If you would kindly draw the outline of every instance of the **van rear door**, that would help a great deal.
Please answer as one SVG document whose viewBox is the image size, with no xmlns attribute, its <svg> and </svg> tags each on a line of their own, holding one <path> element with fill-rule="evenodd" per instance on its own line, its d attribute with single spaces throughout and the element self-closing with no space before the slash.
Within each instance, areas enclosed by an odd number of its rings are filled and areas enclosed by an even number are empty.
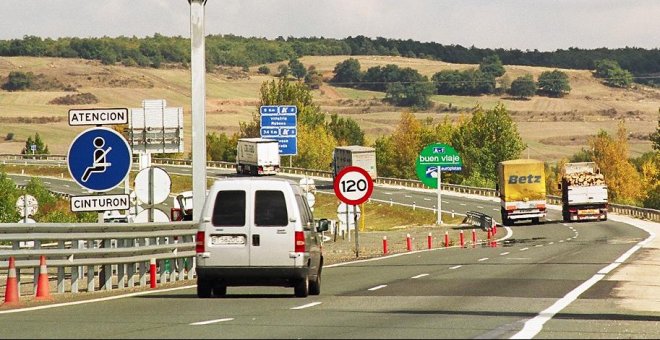
<svg viewBox="0 0 660 340">
<path fill-rule="evenodd" d="M 254 210 L 252 214 L 253 221 L 251 231 L 251 237 L 250 241 L 251 247 L 250 266 L 292 266 L 295 259 L 289 256 L 294 250 L 295 226 L 296 220 L 294 218 L 292 203 L 287 200 L 287 196 L 283 190 L 254 190 Z"/>
<path fill-rule="evenodd" d="M 248 266 L 250 259 L 250 244 L 247 215 L 247 203 L 250 200 L 249 193 L 245 188 L 226 188 L 217 192 L 212 214 L 211 225 L 206 228 L 208 235 L 208 250 L 212 255 L 206 262 L 208 266 Z"/>
</svg>

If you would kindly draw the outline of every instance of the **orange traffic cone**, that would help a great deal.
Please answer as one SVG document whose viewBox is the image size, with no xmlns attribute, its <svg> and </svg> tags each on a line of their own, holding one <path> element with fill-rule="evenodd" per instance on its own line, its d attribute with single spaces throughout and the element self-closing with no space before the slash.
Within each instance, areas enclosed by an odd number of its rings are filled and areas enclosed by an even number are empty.
<svg viewBox="0 0 660 340">
<path fill-rule="evenodd" d="M 5 298 L 4 300 L 5 304 L 19 304 L 19 296 L 18 283 L 15 266 L 15 260 L 12 256 L 9 259 L 9 264 L 8 275 L 6 285 Z"/>
<path fill-rule="evenodd" d="M 40 268 L 35 300 L 50 300 L 51 298 L 49 292 L 50 289 L 49 284 L 49 279 L 47 271 L 46 261 L 45 256 L 41 255 L 40 258 Z"/>
</svg>

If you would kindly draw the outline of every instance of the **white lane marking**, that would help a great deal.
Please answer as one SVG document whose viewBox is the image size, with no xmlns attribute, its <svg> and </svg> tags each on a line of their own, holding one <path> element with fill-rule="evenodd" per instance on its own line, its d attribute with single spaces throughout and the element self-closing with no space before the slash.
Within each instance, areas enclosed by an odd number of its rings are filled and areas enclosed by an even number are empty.
<svg viewBox="0 0 660 340">
<path fill-rule="evenodd" d="M 466 206 L 466 204 L 464 203 L 460 203 L 461 206 Z"/>
<path fill-rule="evenodd" d="M 450 202 L 446 201 L 442 200 L 442 203 L 448 203 Z"/>
<path fill-rule="evenodd" d="M 405 198 L 412 198 L 412 196 L 410 195 L 404 195 Z"/>
<path fill-rule="evenodd" d="M 496 211 L 500 211 L 500 209 L 494 208 L 491 210 Z"/>
<path fill-rule="evenodd" d="M 425 201 L 429 201 L 432 199 L 428 198 L 424 198 Z"/>
<path fill-rule="evenodd" d="M 449 267 L 450 271 L 451 270 L 457 269 L 463 266 L 461 265 L 457 265 L 455 266 Z"/>
<path fill-rule="evenodd" d="M 416 279 L 430 275 L 426 273 L 425 274 L 421 274 L 411 277 L 411 279 Z"/>
<path fill-rule="evenodd" d="M 300 306 L 289 308 L 293 310 L 298 310 L 307 308 L 315 306 L 322 304 L 322 302 L 314 302 L 312 303 L 311 303 Z"/>
<path fill-rule="evenodd" d="M 560 240 L 557 242 L 562 243 L 564 242 L 564 240 Z"/>
<path fill-rule="evenodd" d="M 499 254 L 502 256 L 504 256 L 510 254 L 510 252 L 504 252 Z"/>
<path fill-rule="evenodd" d="M 482 206 L 477 206 L 477 208 L 481 209 L 485 208 Z"/>
<path fill-rule="evenodd" d="M 71 187 L 67 184 L 63 184 L 64 187 Z"/>
<path fill-rule="evenodd" d="M 572 238 L 567 238 L 566 241 L 570 241 L 571 239 Z"/>
<path fill-rule="evenodd" d="M 541 312 L 535 317 L 526 321 L 523 328 L 517 333 L 512 336 L 511 339 L 529 339 L 533 338 L 542 331 L 544 324 L 551 319 L 558 313 L 574 301 L 584 292 L 589 289 L 613 270 L 628 259 L 632 254 L 652 241 L 656 236 L 655 232 L 651 228 L 651 223 L 641 223 L 631 218 L 621 217 L 618 221 L 633 225 L 649 233 L 649 237 L 640 242 L 618 258 L 612 263 L 602 269 L 589 279 L 557 301 L 553 305 Z"/>
<path fill-rule="evenodd" d="M 44 181 L 44 184 L 50 184 L 52 183 L 48 181 Z"/>
<path fill-rule="evenodd" d="M 192 323 L 188 324 L 192 326 L 205 325 L 222 322 L 231 321 L 235 319 L 233 318 L 222 318 L 224 319 L 220 319 L 204 321 Z"/>
<path fill-rule="evenodd" d="M 543 245 L 541 244 L 537 244 L 539 245 L 535 245 L 535 247 L 543 247 Z"/>
<path fill-rule="evenodd" d="M 385 195 L 393 195 L 393 193 L 391 192 L 384 192 Z"/>
<path fill-rule="evenodd" d="M 525 251 L 529 249 L 530 248 L 527 247 L 520 249 L 520 251 Z"/>
<path fill-rule="evenodd" d="M 482 258 L 478 260 L 479 262 L 488 260 L 490 258 L 485 257 L 487 258 Z"/>
<path fill-rule="evenodd" d="M 189 285 L 191 286 L 186 286 L 167 289 L 153 290 L 141 292 L 131 293 L 128 294 L 88 300 L 79 301 L 66 303 L 60 303 L 49 305 L 25 308 L 0 311 L 0 315 L 7 314 L 25 312 L 46 309 L 69 306 L 91 303 L 108 301 L 137 296 L 174 291 L 193 288 L 197 285 Z"/>
<path fill-rule="evenodd" d="M 373 287 L 368 289 L 369 291 L 373 291 L 387 287 L 387 285 L 378 285 L 380 286 Z"/>
<path fill-rule="evenodd" d="M 555 242 L 550 242 L 549 245 L 553 245 L 554 243 Z"/>
</svg>

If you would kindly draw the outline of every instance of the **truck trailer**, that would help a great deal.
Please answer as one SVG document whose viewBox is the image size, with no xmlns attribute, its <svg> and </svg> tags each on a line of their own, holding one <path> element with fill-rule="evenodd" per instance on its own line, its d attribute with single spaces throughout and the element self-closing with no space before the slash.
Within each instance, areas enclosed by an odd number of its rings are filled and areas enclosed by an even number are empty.
<svg viewBox="0 0 660 340">
<path fill-rule="evenodd" d="M 501 212 L 502 224 L 506 226 L 512 225 L 514 221 L 521 220 L 530 220 L 534 224 L 538 224 L 542 218 L 545 219 L 546 215 L 546 190 L 544 162 L 532 159 L 517 159 L 500 162 L 498 165 L 498 189 L 501 205 Z"/>
<path fill-rule="evenodd" d="M 280 170 L 280 163 L 279 144 L 277 140 L 264 138 L 240 138 L 237 143 L 236 171 L 240 174 L 247 174 L 255 176 L 260 175 L 276 175 Z"/>
<path fill-rule="evenodd" d="M 600 171 L 595 162 L 578 162 L 576 163 L 566 163 L 563 168 L 561 182 L 557 185 L 561 191 L 562 201 L 562 217 L 565 222 L 585 220 L 607 220 L 608 202 L 608 188 Z"/>
<path fill-rule="evenodd" d="M 377 178 L 376 161 L 376 155 L 375 148 L 355 145 L 351 146 L 344 146 L 336 147 L 333 152 L 333 159 L 331 165 L 334 179 L 341 170 L 348 166 L 356 166 L 366 170 L 372 179 Z"/>
</svg>

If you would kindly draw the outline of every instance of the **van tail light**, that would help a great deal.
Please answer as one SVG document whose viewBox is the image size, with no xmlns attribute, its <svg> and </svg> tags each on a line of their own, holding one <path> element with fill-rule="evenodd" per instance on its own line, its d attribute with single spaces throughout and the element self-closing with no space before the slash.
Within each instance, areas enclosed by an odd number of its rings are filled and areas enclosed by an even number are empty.
<svg viewBox="0 0 660 340">
<path fill-rule="evenodd" d="M 295 234 L 295 245 L 294 252 L 299 253 L 305 252 L 305 237 L 304 232 L 300 231 L 296 231 Z"/>
<path fill-rule="evenodd" d="M 198 231 L 196 235 L 196 248 L 195 246 L 196 253 L 201 253 L 205 252 L 205 232 L 201 231 Z"/>
</svg>

